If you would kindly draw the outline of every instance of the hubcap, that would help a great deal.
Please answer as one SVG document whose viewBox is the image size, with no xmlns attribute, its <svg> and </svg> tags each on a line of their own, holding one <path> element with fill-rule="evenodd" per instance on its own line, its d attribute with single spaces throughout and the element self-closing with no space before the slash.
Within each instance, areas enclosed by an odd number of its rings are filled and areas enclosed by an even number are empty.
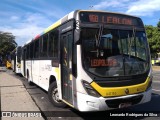
<svg viewBox="0 0 160 120">
<path fill-rule="evenodd" d="M 55 102 L 60 103 L 62 101 L 59 99 L 58 90 L 56 87 L 52 92 L 52 97 Z"/>
</svg>

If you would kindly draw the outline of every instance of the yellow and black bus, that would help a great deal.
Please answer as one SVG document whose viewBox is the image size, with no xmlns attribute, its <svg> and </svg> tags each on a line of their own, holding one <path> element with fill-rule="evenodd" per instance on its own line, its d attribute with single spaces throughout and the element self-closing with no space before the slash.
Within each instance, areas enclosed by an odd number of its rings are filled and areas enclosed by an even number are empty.
<svg viewBox="0 0 160 120">
<path fill-rule="evenodd" d="M 77 10 L 68 14 L 46 29 L 40 34 L 25 44 L 22 48 L 22 58 L 21 63 L 23 75 L 28 79 L 28 82 L 33 82 L 46 90 L 51 101 L 56 106 L 63 107 L 67 104 L 72 107 L 80 111 L 99 111 L 126 107 L 139 104 L 145 103 L 151 100 L 151 90 L 152 76 L 150 54 L 144 26 L 142 20 L 139 18 L 134 16 L 123 14 L 103 11 L 85 10 Z"/>
</svg>

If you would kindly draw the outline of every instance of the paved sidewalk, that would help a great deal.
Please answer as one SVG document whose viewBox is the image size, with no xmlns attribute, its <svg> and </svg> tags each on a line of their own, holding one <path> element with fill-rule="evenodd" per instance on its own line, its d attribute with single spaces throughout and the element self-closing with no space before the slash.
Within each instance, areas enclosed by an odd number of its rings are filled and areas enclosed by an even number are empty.
<svg viewBox="0 0 160 120">
<path fill-rule="evenodd" d="M 39 108 L 37 107 L 35 103 L 32 99 L 28 92 L 26 90 L 24 86 L 21 81 L 9 74 L 10 73 L 4 72 L 0 72 L 0 107 L 1 107 L 0 109 L 2 112 L 2 116 L 15 116 L 13 117 L 2 117 L 2 120 L 42 120 L 44 119 L 41 115 Z M 10 112 L 8 114 L 4 113 L 6 112 Z M 18 116 L 20 117 L 17 117 Z"/>
<path fill-rule="evenodd" d="M 155 71 L 160 71 L 160 66 L 152 66 L 152 69 Z"/>
</svg>

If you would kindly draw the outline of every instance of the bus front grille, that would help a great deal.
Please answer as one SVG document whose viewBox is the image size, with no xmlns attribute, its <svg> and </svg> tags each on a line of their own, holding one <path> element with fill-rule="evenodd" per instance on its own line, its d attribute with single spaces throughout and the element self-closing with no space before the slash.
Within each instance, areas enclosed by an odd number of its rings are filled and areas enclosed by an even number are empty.
<svg viewBox="0 0 160 120">
<path fill-rule="evenodd" d="M 126 77 L 119 77 L 115 78 L 117 77 L 111 78 L 106 78 L 103 80 L 95 80 L 95 81 L 99 86 L 104 87 L 118 87 L 127 86 L 140 84 L 145 82 L 147 78 L 147 74 L 144 74 L 144 76 L 136 76 L 132 77 L 134 76 Z"/>
<path fill-rule="evenodd" d="M 117 99 L 107 100 L 105 101 L 108 106 L 108 107 L 113 108 L 118 108 L 121 103 L 130 103 L 132 105 L 137 104 L 142 100 L 143 96 L 144 95 L 137 95 L 139 96 L 135 96 L 128 98 L 121 98 Z"/>
</svg>

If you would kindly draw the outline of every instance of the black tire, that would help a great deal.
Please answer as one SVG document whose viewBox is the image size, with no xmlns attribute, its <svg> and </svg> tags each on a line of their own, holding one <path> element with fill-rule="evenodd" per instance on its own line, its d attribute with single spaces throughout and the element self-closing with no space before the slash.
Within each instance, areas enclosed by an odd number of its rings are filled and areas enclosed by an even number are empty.
<svg viewBox="0 0 160 120">
<path fill-rule="evenodd" d="M 48 97 L 50 101 L 54 106 L 63 108 L 67 106 L 63 101 L 59 100 L 59 98 L 57 86 L 56 82 L 53 82 L 49 87 L 48 93 Z"/>
</svg>

